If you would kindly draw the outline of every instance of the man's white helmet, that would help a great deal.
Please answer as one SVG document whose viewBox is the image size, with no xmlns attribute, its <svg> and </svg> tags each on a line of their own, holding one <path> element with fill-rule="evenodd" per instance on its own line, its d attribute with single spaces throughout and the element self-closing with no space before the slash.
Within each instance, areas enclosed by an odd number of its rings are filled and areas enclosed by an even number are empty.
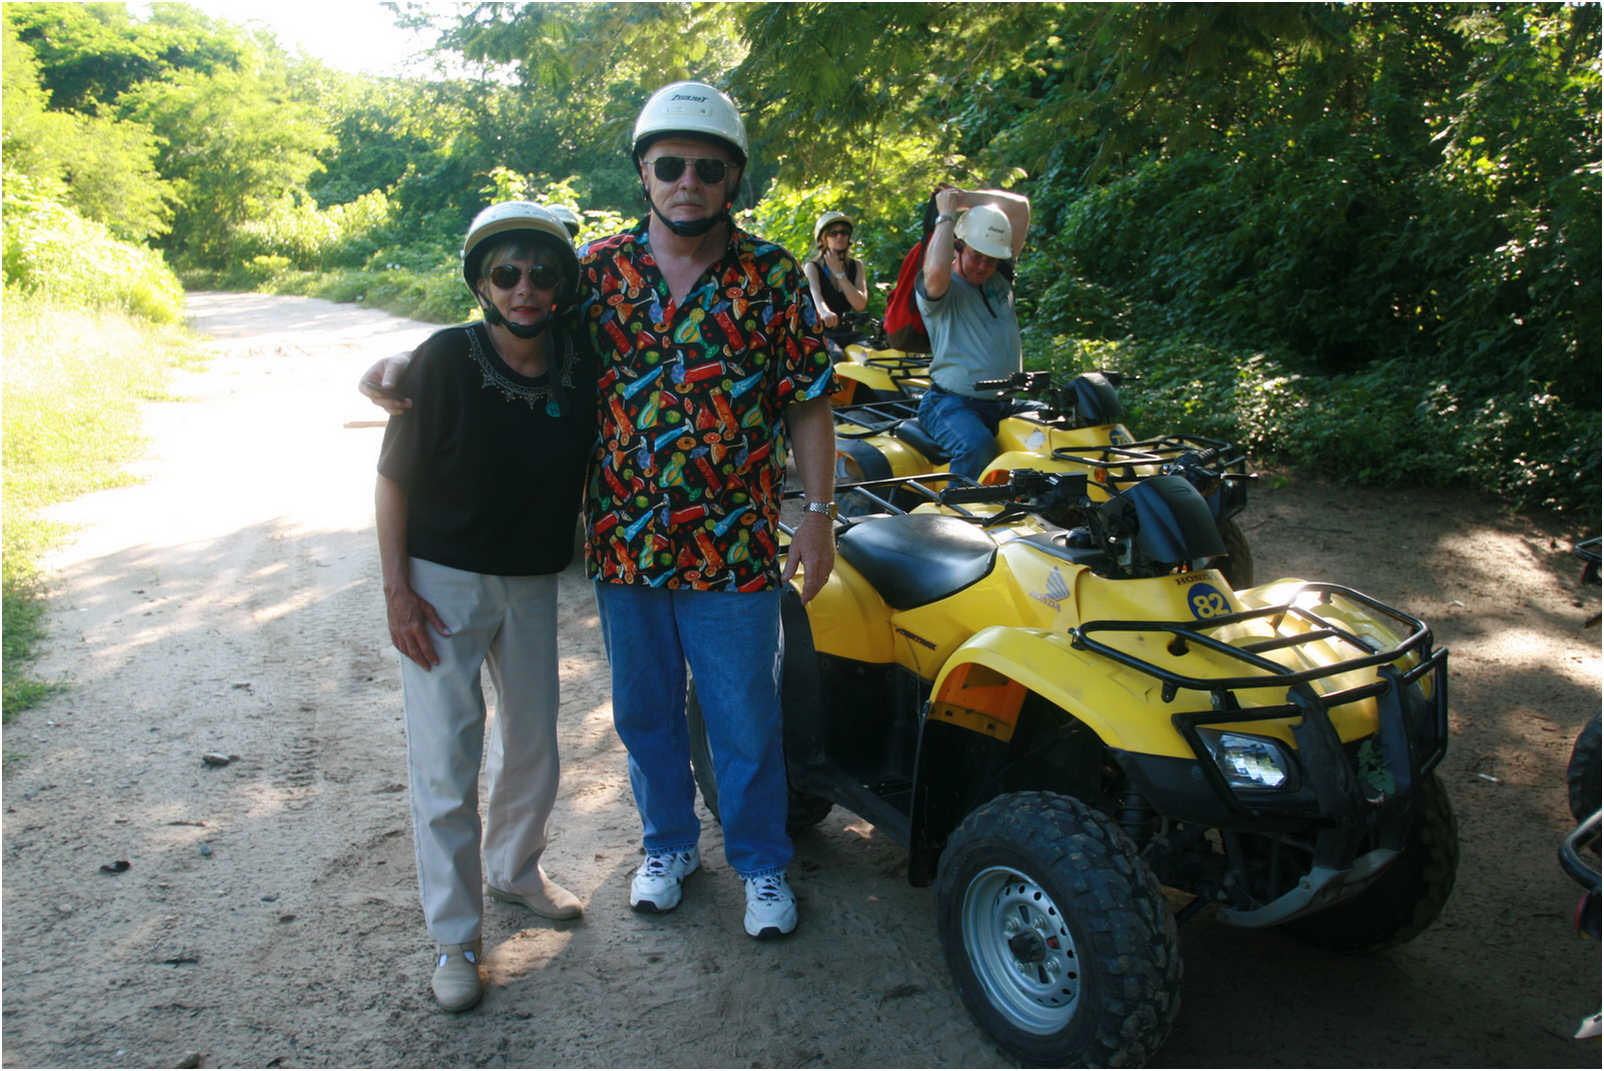
<svg viewBox="0 0 1604 1071">
<path fill-rule="evenodd" d="M 1002 260 L 1013 258 L 1012 227 L 1009 218 L 1002 210 L 991 204 L 980 204 L 970 209 L 961 216 L 955 225 L 954 237 L 978 252 Z"/>
<path fill-rule="evenodd" d="M 744 123 L 733 101 L 717 89 L 703 82 L 685 81 L 670 84 L 655 92 L 639 113 L 635 126 L 632 144 L 636 159 L 651 141 L 676 134 L 697 137 L 710 137 L 726 145 L 735 156 L 738 164 L 744 167 L 748 157 L 748 143 Z"/>
</svg>

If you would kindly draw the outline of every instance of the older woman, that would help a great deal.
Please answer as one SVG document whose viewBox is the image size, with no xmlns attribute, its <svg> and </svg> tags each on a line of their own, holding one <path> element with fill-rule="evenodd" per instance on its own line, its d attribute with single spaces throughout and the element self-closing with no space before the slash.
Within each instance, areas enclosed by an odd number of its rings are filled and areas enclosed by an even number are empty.
<svg viewBox="0 0 1604 1071">
<path fill-rule="evenodd" d="M 556 576 L 570 561 L 585 466 L 594 437 L 594 367 L 580 333 L 569 331 L 564 314 L 574 301 L 579 268 L 568 230 L 550 211 L 524 201 L 489 206 L 472 223 L 463 246 L 463 277 L 482 308 L 485 320 L 440 330 L 414 352 L 398 388 L 414 403 L 389 421 L 378 465 L 377 526 L 390 635 L 402 656 L 410 788 L 421 899 L 428 930 L 436 945 L 433 989 L 441 1006 L 453 1012 L 470 1008 L 480 999 L 481 881 L 489 895 L 557 920 L 580 915 L 580 900 L 547 877 L 541 864 L 557 784 Z M 488 719 L 479 682 L 481 665 L 488 665 L 498 701 L 489 739 L 488 794 L 482 836 L 476 791 Z"/>
</svg>

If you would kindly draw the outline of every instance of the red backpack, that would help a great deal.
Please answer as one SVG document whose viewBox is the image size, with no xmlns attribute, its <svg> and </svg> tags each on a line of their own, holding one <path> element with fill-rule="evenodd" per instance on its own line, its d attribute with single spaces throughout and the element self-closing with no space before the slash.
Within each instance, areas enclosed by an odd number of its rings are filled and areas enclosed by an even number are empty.
<svg viewBox="0 0 1604 1071">
<path fill-rule="evenodd" d="M 935 197 L 932 193 L 925 209 L 922 238 L 904 257 L 884 312 L 883 325 L 890 347 L 908 352 L 930 352 L 930 342 L 915 300 L 915 281 L 923 266 L 925 246 L 933 229 L 936 212 Z"/>
</svg>

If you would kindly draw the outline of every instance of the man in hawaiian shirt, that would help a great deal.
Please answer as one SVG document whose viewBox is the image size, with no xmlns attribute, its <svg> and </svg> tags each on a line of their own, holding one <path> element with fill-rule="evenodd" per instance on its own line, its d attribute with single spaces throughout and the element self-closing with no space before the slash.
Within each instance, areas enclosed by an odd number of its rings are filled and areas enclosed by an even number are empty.
<svg viewBox="0 0 1604 1071">
<path fill-rule="evenodd" d="M 688 82 L 669 85 L 653 96 L 637 118 L 633 152 L 650 212 L 633 231 L 591 243 L 581 254 L 581 286 L 590 292 L 581 312 L 600 352 L 599 439 L 592 461 L 586 498 L 586 570 L 593 579 L 612 671 L 615 726 L 629 753 L 629 773 L 643 826 L 646 859 L 633 878 L 629 903 L 640 912 L 666 912 L 679 905 L 684 878 L 699 866 L 699 832 L 685 712 L 687 661 L 704 718 L 716 776 L 727 860 L 746 885 L 746 932 L 759 939 L 787 934 L 797 926 L 796 902 L 785 873 L 793 851 L 785 826 L 788 802 L 780 713 L 780 591 L 801 565 L 804 600 L 818 592 L 833 565 L 833 423 L 829 412 L 830 364 L 798 264 L 784 248 L 738 229 L 728 214 L 747 158 L 745 127 L 731 100 L 709 85 Z M 809 502 L 781 572 L 779 561 L 779 502 L 788 437 Z"/>
</svg>

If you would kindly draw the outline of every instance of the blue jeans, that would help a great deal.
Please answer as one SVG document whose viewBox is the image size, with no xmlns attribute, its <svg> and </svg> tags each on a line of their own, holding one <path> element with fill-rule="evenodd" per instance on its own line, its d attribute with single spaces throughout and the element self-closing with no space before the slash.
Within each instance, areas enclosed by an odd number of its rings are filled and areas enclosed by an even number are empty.
<svg viewBox="0 0 1604 1071">
<path fill-rule="evenodd" d="M 786 828 L 788 792 L 783 749 L 780 696 L 781 650 L 779 590 L 750 593 L 690 591 L 598 582 L 596 592 L 603 635 L 611 667 L 615 727 L 629 754 L 628 769 L 648 852 L 686 851 L 698 844 L 700 825 L 694 810 L 695 792 L 685 714 L 687 661 L 695 682 L 713 759 L 728 863 L 743 879 L 784 872 L 793 854 Z"/>
<path fill-rule="evenodd" d="M 995 439 L 1000 420 L 1011 411 L 1013 403 L 1009 399 L 984 400 L 951 393 L 932 385 L 921 398 L 918 413 L 919 422 L 949 456 L 948 469 L 953 473 L 976 479 L 998 452 Z"/>
<path fill-rule="evenodd" d="M 998 453 L 995 439 L 1002 419 L 1017 414 L 1042 410 L 1043 403 L 1031 400 L 1003 398 L 994 400 L 976 399 L 948 392 L 932 385 L 921 398 L 918 413 L 919 422 L 949 456 L 948 471 L 976 480 Z"/>
</svg>

